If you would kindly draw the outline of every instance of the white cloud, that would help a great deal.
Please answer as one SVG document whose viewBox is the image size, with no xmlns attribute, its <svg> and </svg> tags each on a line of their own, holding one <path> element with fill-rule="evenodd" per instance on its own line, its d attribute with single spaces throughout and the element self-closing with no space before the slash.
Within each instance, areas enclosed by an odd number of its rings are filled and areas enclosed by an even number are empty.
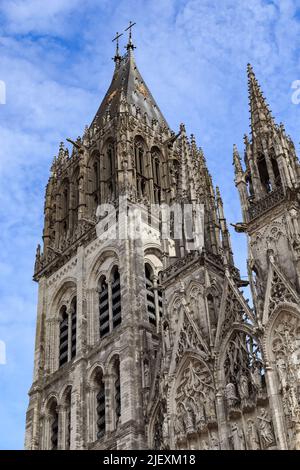
<svg viewBox="0 0 300 470">
<path fill-rule="evenodd" d="M 52 34 L 60 34 L 64 35 L 67 32 L 63 30 L 63 26 L 70 13 L 75 10 L 78 10 L 81 4 L 83 3 L 78 0 L 53 0 L 49 1 L 39 0 L 13 0 L 1 2 L 1 10 L 6 18 L 6 27 L 10 32 L 20 34 L 29 33 Z"/>
</svg>

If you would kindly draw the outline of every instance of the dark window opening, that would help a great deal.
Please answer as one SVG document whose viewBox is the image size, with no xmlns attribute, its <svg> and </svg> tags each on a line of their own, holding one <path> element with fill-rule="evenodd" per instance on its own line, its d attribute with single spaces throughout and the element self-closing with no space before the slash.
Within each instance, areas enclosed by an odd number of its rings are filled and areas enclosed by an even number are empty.
<svg viewBox="0 0 300 470">
<path fill-rule="evenodd" d="M 97 406 L 96 410 L 97 412 L 97 439 L 100 439 L 105 433 L 105 391 L 104 384 L 101 377 L 99 384 L 99 390 L 96 396 Z"/>
<path fill-rule="evenodd" d="M 68 362 L 68 317 L 65 306 L 63 306 L 61 310 L 61 314 L 60 327 L 59 348 L 59 366 L 61 366 Z"/>
<path fill-rule="evenodd" d="M 150 323 L 156 325 L 156 315 L 155 298 L 153 280 L 153 275 L 152 270 L 148 264 L 146 264 L 145 267 L 145 272 L 146 292 L 146 296 L 147 306 L 148 318 Z"/>
<path fill-rule="evenodd" d="M 100 282 L 99 291 L 99 311 L 100 333 L 100 337 L 102 337 L 109 333 L 109 302 L 108 285 L 105 278 L 102 278 Z"/>
<path fill-rule="evenodd" d="M 121 396 L 120 377 L 120 367 L 119 358 L 115 363 L 116 380 L 115 381 L 115 411 L 116 421 L 116 425 L 117 427 L 121 414 Z"/>
<path fill-rule="evenodd" d="M 114 328 L 120 324 L 122 319 L 121 316 L 121 296 L 120 275 L 117 267 L 115 267 L 113 271 L 111 289 L 112 287 L 112 314 L 113 328 Z"/>
<path fill-rule="evenodd" d="M 50 424 L 51 428 L 50 427 L 51 443 L 51 450 L 57 450 L 58 448 L 58 414 L 57 405 L 56 401 L 54 402 L 53 402 L 50 410 L 51 420 Z"/>
<path fill-rule="evenodd" d="M 268 171 L 266 161 L 264 155 L 260 154 L 257 161 L 260 178 L 262 184 L 267 193 L 271 193 L 272 189 L 271 183 Z"/>
<path fill-rule="evenodd" d="M 76 297 L 75 297 L 72 302 L 71 307 L 71 355 L 71 359 L 76 356 L 76 342 L 77 322 L 77 304 Z"/>
</svg>

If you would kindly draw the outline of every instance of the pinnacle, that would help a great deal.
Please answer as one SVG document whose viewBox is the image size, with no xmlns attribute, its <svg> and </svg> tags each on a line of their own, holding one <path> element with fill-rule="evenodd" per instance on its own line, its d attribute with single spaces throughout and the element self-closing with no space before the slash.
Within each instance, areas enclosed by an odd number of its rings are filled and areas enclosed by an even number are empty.
<svg viewBox="0 0 300 470">
<path fill-rule="evenodd" d="M 271 112 L 254 73 L 252 66 L 248 63 L 247 70 L 248 80 L 249 100 L 251 119 L 251 127 L 252 133 L 260 130 L 268 124 L 274 126 L 274 120 L 272 116 Z"/>
</svg>

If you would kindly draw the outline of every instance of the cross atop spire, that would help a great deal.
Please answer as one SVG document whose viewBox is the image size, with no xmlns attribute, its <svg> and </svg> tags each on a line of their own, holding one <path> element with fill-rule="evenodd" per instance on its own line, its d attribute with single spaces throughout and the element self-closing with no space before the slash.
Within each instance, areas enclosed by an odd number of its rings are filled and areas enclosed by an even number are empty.
<svg viewBox="0 0 300 470">
<path fill-rule="evenodd" d="M 128 43 L 127 44 L 126 48 L 128 51 L 136 49 L 132 41 L 132 27 L 137 24 L 136 23 L 132 23 L 130 20 L 129 25 L 125 30 L 125 31 L 129 31 Z"/>
<path fill-rule="evenodd" d="M 119 51 L 119 39 L 123 34 L 122 32 L 121 34 L 117 32 L 115 37 L 112 41 L 112 42 L 116 41 L 116 50 L 115 55 L 113 59 L 116 63 L 120 61 L 121 59 L 121 57 Z"/>
<path fill-rule="evenodd" d="M 264 132 L 269 126 L 273 127 L 275 123 L 265 98 L 262 92 L 259 84 L 255 76 L 252 66 L 249 63 L 247 67 L 248 81 L 248 85 L 250 106 L 251 120 L 251 125 L 252 133 L 258 133 L 263 130 Z"/>
</svg>

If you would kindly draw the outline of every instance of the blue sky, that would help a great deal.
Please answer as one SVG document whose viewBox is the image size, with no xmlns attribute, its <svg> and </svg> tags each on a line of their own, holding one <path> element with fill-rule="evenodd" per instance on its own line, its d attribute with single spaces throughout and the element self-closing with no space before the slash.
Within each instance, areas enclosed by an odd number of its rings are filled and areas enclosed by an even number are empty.
<svg viewBox="0 0 300 470">
<path fill-rule="evenodd" d="M 0 77 L 7 85 L 7 103 L 0 106 L 0 230 L 1 243 L 0 260 L 0 340 L 5 341 L 7 349 L 7 365 L 0 365 L 0 449 L 23 448 L 25 414 L 28 401 L 27 394 L 32 378 L 37 291 L 37 286 L 31 281 L 36 246 L 42 234 L 44 191 L 52 159 L 58 150 L 59 142 L 67 137 L 76 138 L 93 117 L 109 85 L 113 69 L 113 46 L 111 41 L 116 31 L 122 31 L 130 20 L 136 21 L 134 35 L 136 60 L 140 71 L 171 127 L 176 131 L 181 121 L 186 124 L 187 132 L 195 134 L 199 145 L 203 147 L 215 183 L 221 187 L 228 223 L 241 221 L 239 202 L 233 182 L 232 147 L 235 142 L 243 152 L 243 136 L 249 129 L 246 63 L 251 62 L 277 121 L 284 122 L 298 149 L 300 107 L 292 103 L 292 81 L 300 79 L 300 0 L 162 0 L 158 1 L 70 0 L 0 0 Z M 235 258 L 242 275 L 246 274 L 246 257 L 244 236 L 232 234 Z"/>
</svg>

